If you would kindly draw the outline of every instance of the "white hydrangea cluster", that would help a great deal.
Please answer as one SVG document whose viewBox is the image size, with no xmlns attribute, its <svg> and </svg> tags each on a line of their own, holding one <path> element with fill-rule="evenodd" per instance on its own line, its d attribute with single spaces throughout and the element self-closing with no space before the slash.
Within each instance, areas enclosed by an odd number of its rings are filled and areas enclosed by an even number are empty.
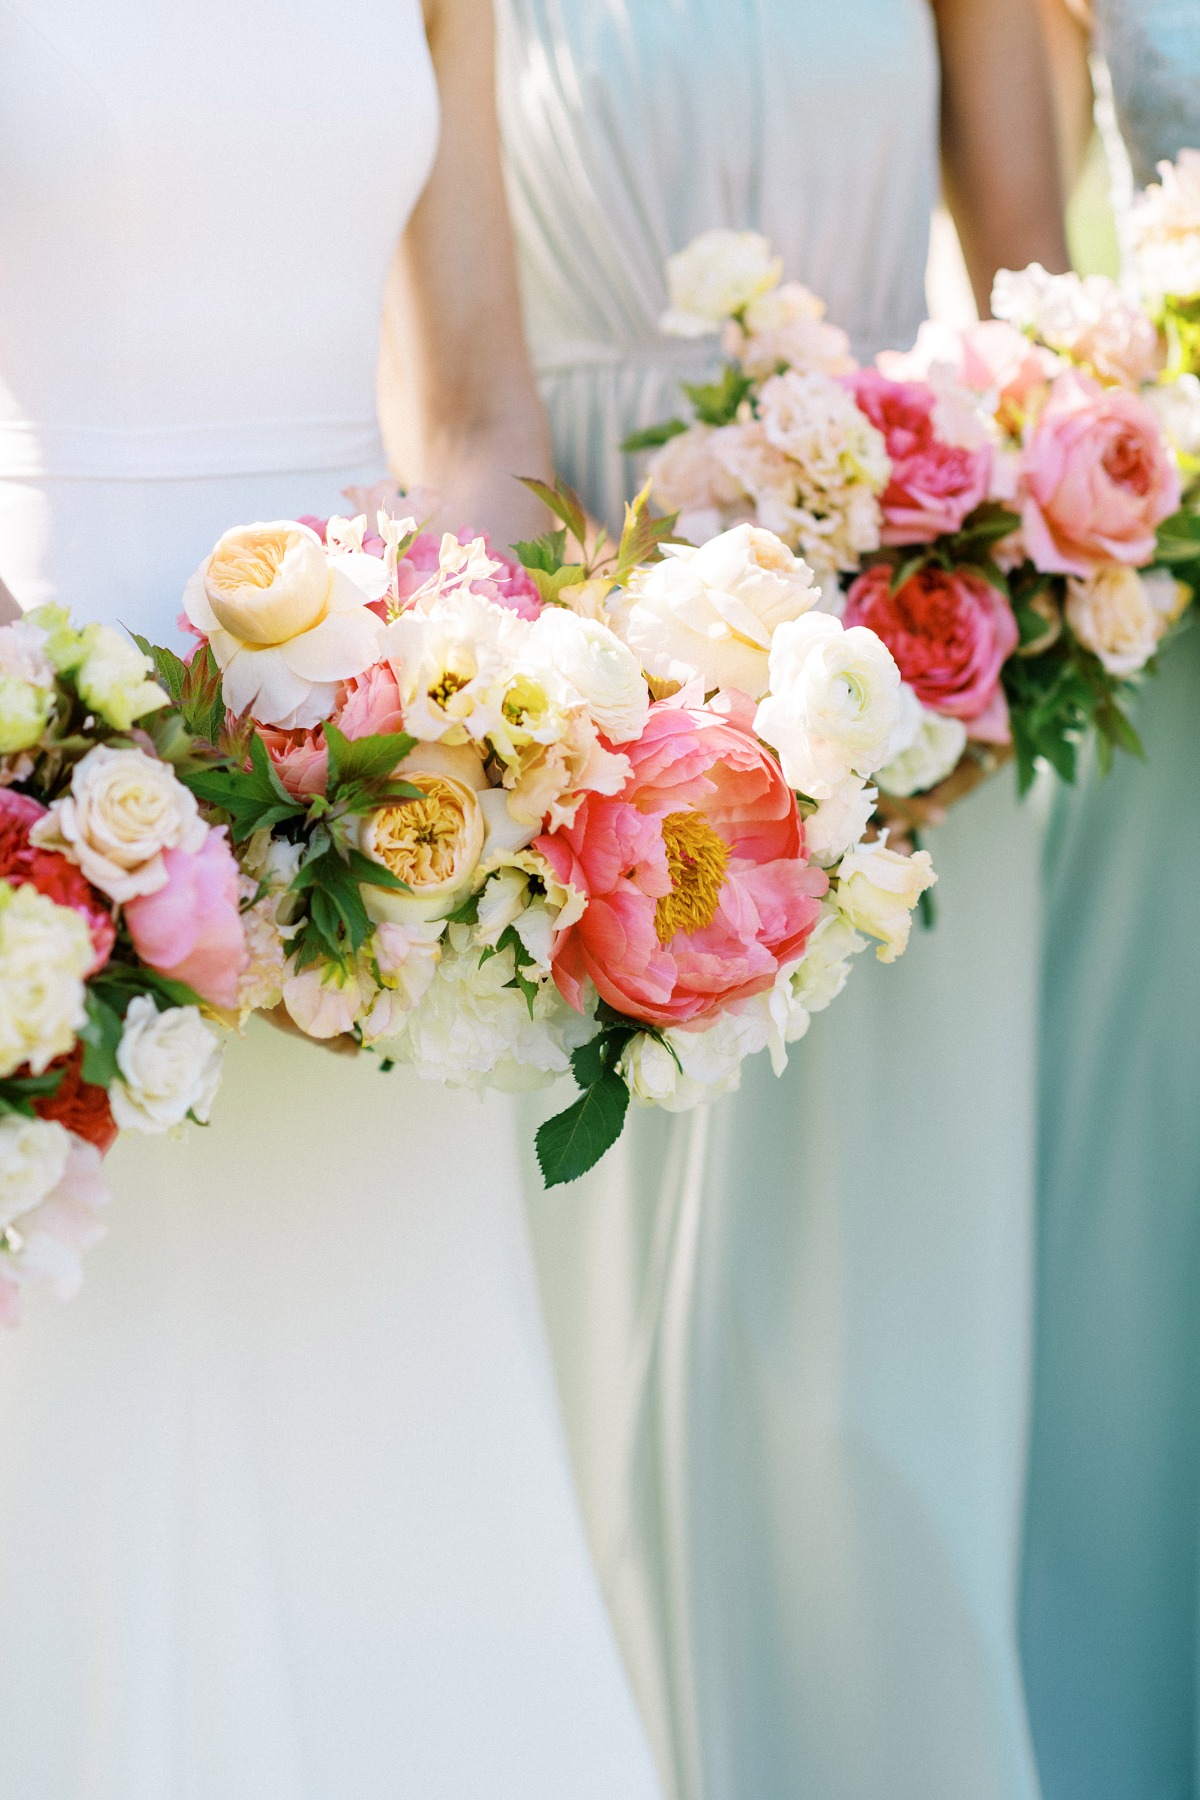
<svg viewBox="0 0 1200 1800">
<path fill-rule="evenodd" d="M 1044 345 L 1091 369 L 1100 379 L 1136 388 L 1154 378 L 1162 362 L 1158 332 L 1152 320 L 1107 277 L 1100 275 L 1050 274 L 1037 262 L 1022 271 L 999 270 L 992 291 L 992 314 L 1039 339 Z"/>
<path fill-rule="evenodd" d="M 1166 160 L 1158 164 L 1159 183 L 1149 185 L 1131 210 L 1129 225 L 1141 286 L 1149 305 L 1159 307 L 1169 298 L 1189 299 L 1200 295 L 1200 149 L 1183 148 L 1174 164 Z"/>
</svg>

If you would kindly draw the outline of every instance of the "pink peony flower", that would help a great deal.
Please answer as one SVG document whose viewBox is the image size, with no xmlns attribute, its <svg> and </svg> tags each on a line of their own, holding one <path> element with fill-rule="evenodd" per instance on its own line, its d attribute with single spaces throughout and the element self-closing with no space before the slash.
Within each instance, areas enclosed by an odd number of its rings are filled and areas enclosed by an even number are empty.
<svg viewBox="0 0 1200 1800">
<path fill-rule="evenodd" d="M 1074 369 L 1059 377 L 1021 455 L 1020 478 L 1023 536 L 1028 555 L 1042 572 L 1086 575 L 1110 561 L 1136 566 L 1149 562 L 1154 552 L 1156 527 L 1178 509 L 1182 493 L 1179 473 L 1155 414 L 1139 397 L 1121 388 L 1106 388 Z"/>
<path fill-rule="evenodd" d="M 957 531 L 967 516 L 987 497 L 992 456 L 987 443 L 974 447 L 949 443 L 938 435 L 934 418 L 939 396 L 924 382 L 894 381 L 868 368 L 843 379 L 865 415 L 883 433 L 892 466 L 891 480 L 880 499 L 884 518 L 880 541 L 893 545 L 926 542 L 941 534 Z"/>
<path fill-rule="evenodd" d="M 200 850 L 192 854 L 177 848 L 163 852 L 168 879 L 162 888 L 127 902 L 124 912 L 136 952 L 149 967 L 191 986 L 200 997 L 214 1005 L 232 1008 L 237 1004 L 239 978 L 249 959 L 240 915 L 238 866 L 225 837 L 224 827 L 211 829 Z"/>
<path fill-rule="evenodd" d="M 585 912 L 559 939 L 552 958 L 556 983 L 569 1004 L 581 1010 L 588 979 L 606 1002 L 630 1016 L 661 1026 L 704 1020 L 734 1000 L 769 989 L 780 967 L 799 957 L 818 918 L 828 877 L 804 861 L 804 834 L 794 798 L 776 761 L 753 736 L 753 706 L 741 695 L 728 695 L 712 706 L 686 706 L 678 698 L 652 706 L 642 738 L 625 748 L 634 772 L 616 797 L 586 796 L 571 824 L 536 841 L 561 880 L 588 896 Z"/>
<path fill-rule="evenodd" d="M 48 810 L 32 798 L 10 789 L 0 789 L 0 878 L 15 886 L 30 883 L 55 903 L 75 910 L 87 921 L 96 955 L 87 975 L 95 975 L 107 962 L 115 942 L 116 928 L 112 913 L 103 895 L 88 882 L 79 867 L 57 852 L 33 846 L 29 840 L 30 826 Z"/>
<path fill-rule="evenodd" d="M 330 720 L 351 741 L 370 735 L 387 735 L 403 730 L 403 717 L 398 684 L 389 664 L 379 663 L 341 685 Z M 259 734 L 286 789 L 300 798 L 324 792 L 329 758 L 321 730 L 289 731 L 271 727 L 259 727 Z"/>
<path fill-rule="evenodd" d="M 849 590 L 844 624 L 867 626 L 877 634 L 892 653 L 902 677 L 926 707 L 965 722 L 972 736 L 988 741 L 1009 741 L 1007 706 L 1000 683 L 1001 669 L 1018 644 L 1018 627 L 1009 601 L 980 576 L 961 568 L 950 573 L 930 565 L 917 572 L 894 595 L 890 591 L 891 570 L 876 564 L 858 577 Z"/>
</svg>

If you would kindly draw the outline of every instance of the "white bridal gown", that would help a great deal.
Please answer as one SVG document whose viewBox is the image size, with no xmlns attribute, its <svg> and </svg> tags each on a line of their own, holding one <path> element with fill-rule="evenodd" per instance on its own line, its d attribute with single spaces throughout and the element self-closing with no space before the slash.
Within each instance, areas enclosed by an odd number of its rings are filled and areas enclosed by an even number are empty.
<svg viewBox="0 0 1200 1800">
<path fill-rule="evenodd" d="M 26 1325 L 0 1343 L 0 1796 L 20 1800 L 653 1800 L 657 1785 L 588 1560 L 570 1483 L 521 1219 L 511 1111 L 321 1052 L 262 1027 L 233 1049 L 213 1127 L 183 1143 L 141 1139 L 114 1151 L 112 1224 L 76 1303 L 31 1305 Z M 48 598 L 170 638 L 185 578 L 226 525 L 336 507 L 343 484 L 380 473 L 373 398 L 380 301 L 390 252 L 431 166 L 439 109 L 418 0 L 3 0 L 0 11 L 0 573 L 26 604 Z"/>
</svg>

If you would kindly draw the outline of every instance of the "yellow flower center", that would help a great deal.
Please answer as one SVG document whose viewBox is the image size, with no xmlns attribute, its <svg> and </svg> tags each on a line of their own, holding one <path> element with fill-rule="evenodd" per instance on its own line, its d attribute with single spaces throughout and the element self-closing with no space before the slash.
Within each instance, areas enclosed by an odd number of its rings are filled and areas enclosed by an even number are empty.
<svg viewBox="0 0 1200 1800">
<path fill-rule="evenodd" d="M 447 708 L 454 695 L 469 684 L 469 677 L 449 670 L 444 672 L 437 682 L 428 689 L 428 696 L 433 705 L 443 710 Z"/>
<path fill-rule="evenodd" d="M 404 777 L 422 789 L 423 797 L 382 808 L 371 818 L 370 849 L 376 859 L 415 889 L 436 885 L 460 875 L 465 856 L 477 860 L 482 832 L 473 795 L 459 783 L 427 772 Z"/>
<path fill-rule="evenodd" d="M 661 944 L 666 946 L 678 931 L 693 932 L 705 929 L 714 918 L 729 859 L 729 848 L 701 813 L 682 811 L 667 815 L 661 823 L 672 888 L 671 893 L 658 898 L 655 917 L 656 934 Z"/>
</svg>

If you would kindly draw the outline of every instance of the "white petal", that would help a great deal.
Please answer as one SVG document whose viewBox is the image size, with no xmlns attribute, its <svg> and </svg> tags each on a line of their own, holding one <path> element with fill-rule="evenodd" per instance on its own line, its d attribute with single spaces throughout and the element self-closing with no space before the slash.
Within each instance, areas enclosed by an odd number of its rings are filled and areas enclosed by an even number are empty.
<svg viewBox="0 0 1200 1800">
<path fill-rule="evenodd" d="M 330 611 L 343 611 L 362 606 L 365 600 L 376 601 L 382 599 L 388 590 L 390 577 L 385 559 L 363 552 L 341 552 L 328 556 L 333 575 L 328 603 Z"/>
<path fill-rule="evenodd" d="M 204 562 L 187 581 L 183 597 L 183 608 L 190 622 L 207 636 L 220 630 L 219 623 L 208 601 L 205 589 L 205 579 L 209 557 Z"/>
<path fill-rule="evenodd" d="M 249 708 L 260 723 L 284 725 L 295 711 L 309 701 L 313 684 L 292 673 L 278 647 L 255 649 L 242 647 L 224 669 L 223 696 L 229 709 L 239 716 Z"/>
<path fill-rule="evenodd" d="M 513 818 L 509 810 L 505 790 L 498 788 L 489 788 L 477 795 L 486 823 L 486 836 L 481 860 L 485 861 L 495 856 L 526 848 L 541 831 L 541 820 L 532 826 L 520 823 Z"/>
<path fill-rule="evenodd" d="M 352 611 L 328 614 L 319 624 L 278 648 L 292 674 L 307 682 L 336 682 L 360 674 L 380 657 L 383 625 L 377 617 L 360 606 Z"/>
</svg>

